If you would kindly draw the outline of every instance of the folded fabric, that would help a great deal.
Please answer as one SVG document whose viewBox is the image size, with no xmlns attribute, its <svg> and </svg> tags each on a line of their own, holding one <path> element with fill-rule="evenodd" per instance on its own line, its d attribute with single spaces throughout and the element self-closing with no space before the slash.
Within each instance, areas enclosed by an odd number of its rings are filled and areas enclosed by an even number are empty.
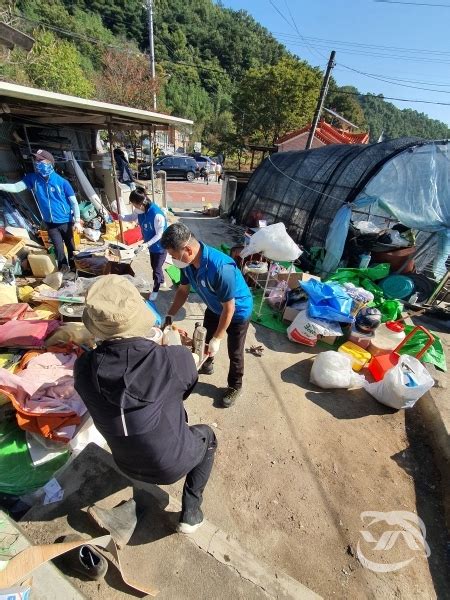
<svg viewBox="0 0 450 600">
<path fill-rule="evenodd" d="M 6 304 L 0 307 L 0 324 L 3 324 L 9 321 L 14 320 L 18 320 L 23 319 L 25 314 L 29 308 L 29 305 L 26 303 L 15 303 L 13 304 Z"/>
<path fill-rule="evenodd" d="M 0 326 L 0 347 L 16 347 L 20 348 L 37 347 L 42 347 L 45 339 L 59 327 L 59 321 L 53 320 L 46 321 L 42 320 L 35 321 L 29 320 L 18 320 L 14 321 L 10 321 Z"/>
<path fill-rule="evenodd" d="M 86 407 L 74 388 L 73 367 L 77 357 L 75 353 L 67 354 L 46 352 L 37 355 L 30 359 L 23 371 L 17 374 L 13 374 L 4 369 L 0 369 L 0 390 L 9 396 L 17 412 L 17 422 L 21 428 L 37 433 L 53 440 L 67 442 L 72 438 L 82 415 L 86 412 Z"/>
</svg>

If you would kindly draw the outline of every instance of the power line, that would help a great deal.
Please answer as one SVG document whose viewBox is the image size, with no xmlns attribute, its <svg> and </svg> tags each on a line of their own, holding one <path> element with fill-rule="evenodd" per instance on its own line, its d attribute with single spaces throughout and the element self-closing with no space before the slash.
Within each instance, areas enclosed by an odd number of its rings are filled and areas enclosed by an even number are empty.
<svg viewBox="0 0 450 600">
<path fill-rule="evenodd" d="M 341 63 L 338 64 L 343 68 L 359 74 L 363 75 L 367 77 L 393 85 L 425 91 L 432 91 L 437 93 L 441 93 L 450 94 L 450 90 L 438 90 L 431 88 L 421 87 L 407 84 L 393 81 L 389 81 L 388 79 L 361 71 L 357 69 L 348 66 Z"/>
<path fill-rule="evenodd" d="M 450 5 L 446 4 L 427 3 L 423 3 L 395 0 L 374 0 L 374 1 L 379 3 L 394 4 L 401 4 L 417 6 L 422 6 L 439 7 L 450 8 Z"/>
</svg>

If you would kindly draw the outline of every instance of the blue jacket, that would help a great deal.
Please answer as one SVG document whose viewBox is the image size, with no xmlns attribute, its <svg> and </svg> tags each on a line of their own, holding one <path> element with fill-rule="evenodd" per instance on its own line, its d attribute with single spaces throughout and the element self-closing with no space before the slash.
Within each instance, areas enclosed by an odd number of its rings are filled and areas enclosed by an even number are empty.
<svg viewBox="0 0 450 600">
<path fill-rule="evenodd" d="M 144 214 L 138 214 L 138 222 L 141 228 L 144 240 L 144 242 L 148 242 L 154 237 L 156 233 L 154 225 L 155 217 L 158 213 L 164 217 L 164 230 L 167 229 L 167 221 L 163 212 L 155 203 L 151 203 Z M 161 246 L 160 240 L 151 245 L 149 249 L 152 253 L 162 254 L 167 251 Z"/>
<path fill-rule="evenodd" d="M 53 171 L 47 179 L 38 174 L 34 173 L 27 174 L 23 179 L 28 188 L 33 191 L 41 212 L 44 221 L 50 223 L 67 223 L 72 221 L 72 210 L 69 198 L 71 196 L 75 196 L 75 192 L 69 182 Z"/>
<path fill-rule="evenodd" d="M 241 272 L 232 258 L 217 250 L 200 242 L 201 250 L 201 262 L 198 269 L 191 265 L 181 270 L 181 284 L 191 284 L 210 310 L 219 316 L 223 310 L 222 303 L 235 299 L 235 311 L 232 321 L 239 322 L 247 320 L 251 317 L 253 306 L 253 298 Z"/>
</svg>

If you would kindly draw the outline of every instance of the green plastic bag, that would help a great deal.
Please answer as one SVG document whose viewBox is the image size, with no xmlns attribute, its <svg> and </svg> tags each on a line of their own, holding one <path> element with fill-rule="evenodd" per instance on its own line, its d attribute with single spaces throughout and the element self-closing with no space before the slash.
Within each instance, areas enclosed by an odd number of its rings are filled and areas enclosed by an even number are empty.
<svg viewBox="0 0 450 600">
<path fill-rule="evenodd" d="M 401 320 L 402 316 L 403 304 L 398 300 L 393 299 L 389 299 L 379 302 L 375 302 L 370 305 L 372 306 L 376 306 L 380 311 L 382 315 L 382 322 Z"/>
<path fill-rule="evenodd" d="M 349 282 L 353 283 L 357 286 L 361 286 L 361 281 L 367 279 L 373 281 L 381 280 L 389 275 L 390 270 L 390 266 L 387 262 L 364 269 L 354 268 L 340 268 L 327 279 L 330 280 L 344 283 Z"/>
<path fill-rule="evenodd" d="M 0 423 L 0 492 L 17 496 L 36 490 L 46 484 L 57 470 L 65 464 L 69 457 L 69 451 L 37 467 L 33 465 L 26 441 L 25 431 L 21 430 L 13 419 L 6 419 Z"/>
<path fill-rule="evenodd" d="M 440 339 L 435 333 L 430 331 L 435 340 L 430 348 L 428 349 L 420 360 L 435 365 L 440 371 L 447 371 L 445 353 Z M 414 356 L 420 352 L 428 340 L 428 338 L 425 333 L 420 330 L 418 330 L 411 339 L 407 341 L 405 345 L 398 351 L 400 355 L 406 354 Z M 415 328 L 407 325 L 405 327 L 405 333 L 408 334 Z"/>
</svg>

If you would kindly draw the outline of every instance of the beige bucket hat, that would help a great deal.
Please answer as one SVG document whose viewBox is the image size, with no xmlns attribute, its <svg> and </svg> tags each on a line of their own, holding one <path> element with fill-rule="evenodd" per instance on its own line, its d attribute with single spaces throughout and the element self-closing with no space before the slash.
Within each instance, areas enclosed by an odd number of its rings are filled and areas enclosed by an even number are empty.
<svg viewBox="0 0 450 600">
<path fill-rule="evenodd" d="M 86 303 L 83 315 L 83 322 L 86 327 L 97 339 L 106 340 L 117 338 L 142 337 L 148 337 L 152 326 L 155 324 L 155 318 L 153 313 L 146 305 L 140 294 L 130 281 L 120 275 L 105 275 L 90 287 L 86 296 Z"/>
</svg>

